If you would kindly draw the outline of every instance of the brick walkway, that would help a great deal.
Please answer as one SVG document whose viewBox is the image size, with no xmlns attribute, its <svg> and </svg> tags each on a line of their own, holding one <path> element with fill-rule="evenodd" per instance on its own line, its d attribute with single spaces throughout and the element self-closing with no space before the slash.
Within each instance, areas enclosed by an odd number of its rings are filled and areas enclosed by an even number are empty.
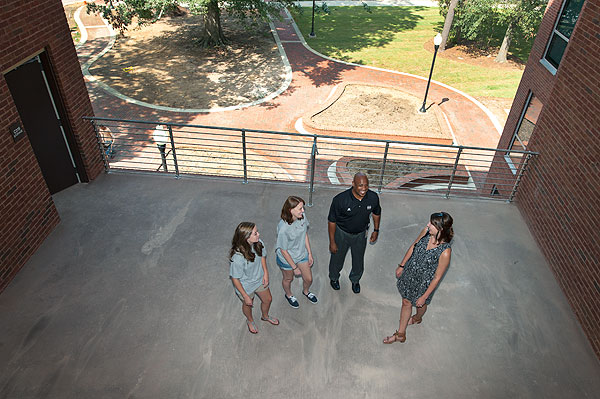
<svg viewBox="0 0 600 399">
<path fill-rule="evenodd" d="M 229 111 L 206 113 L 194 113 L 162 111 L 127 102 L 110 94 L 88 79 L 86 81 L 96 116 L 125 119 L 168 121 L 172 122 L 294 132 L 297 120 L 307 113 L 321 108 L 334 88 L 341 83 L 358 83 L 379 84 L 395 87 L 418 97 L 423 95 L 426 85 L 426 78 L 330 60 L 314 52 L 305 45 L 290 19 L 273 23 L 293 72 L 292 83 L 283 93 L 272 100 L 255 106 Z M 485 108 L 466 95 L 444 85 L 432 82 L 428 97 L 428 105 L 434 103 L 443 111 L 456 138 L 456 144 L 483 147 L 496 147 L 500 134 L 500 124 L 492 120 L 491 113 L 485 112 Z M 77 48 L 83 64 L 91 56 L 98 54 L 109 43 L 109 29 L 96 27 L 103 24 L 99 17 L 82 14 L 83 25 L 92 26 L 88 41 Z"/>
</svg>

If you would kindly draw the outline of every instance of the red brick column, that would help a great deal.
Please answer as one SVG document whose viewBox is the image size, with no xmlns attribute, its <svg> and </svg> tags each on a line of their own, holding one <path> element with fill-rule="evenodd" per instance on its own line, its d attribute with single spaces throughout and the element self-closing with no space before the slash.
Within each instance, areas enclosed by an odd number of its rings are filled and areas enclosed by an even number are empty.
<svg viewBox="0 0 600 399">
<path fill-rule="evenodd" d="M 61 0 L 21 0 L 17 1 L 1 1 L 0 6 L 0 68 L 0 176 L 0 293 L 59 222 L 59 217 L 27 137 L 15 142 L 9 133 L 9 125 L 21 122 L 3 75 L 17 65 L 45 50 L 52 66 L 52 74 L 63 102 L 68 124 L 72 131 L 83 168 L 80 174 L 87 180 L 93 179 L 101 172 L 103 167 L 94 132 L 89 123 L 82 120 L 82 116 L 94 115 L 62 5 Z"/>
</svg>

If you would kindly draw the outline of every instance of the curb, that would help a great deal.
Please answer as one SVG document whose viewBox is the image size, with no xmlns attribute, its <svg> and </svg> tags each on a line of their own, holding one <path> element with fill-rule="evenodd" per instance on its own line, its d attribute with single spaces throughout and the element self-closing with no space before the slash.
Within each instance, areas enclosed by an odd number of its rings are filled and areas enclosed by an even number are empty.
<svg viewBox="0 0 600 399">
<path fill-rule="evenodd" d="M 116 41 L 116 34 L 110 25 L 106 20 L 102 19 L 110 33 L 110 41 L 106 47 L 98 54 L 85 63 L 82 67 L 83 74 L 89 81 L 94 83 L 111 95 L 129 103 L 144 107 L 162 111 L 188 113 L 209 113 L 222 112 L 236 110 L 258 105 L 271 100 L 275 98 L 288 89 L 292 81 L 292 70 L 287 57 L 273 23 L 269 21 L 270 29 L 275 41 L 283 63 L 286 77 L 278 90 L 261 99 L 250 102 L 227 107 L 217 107 L 206 109 L 201 109 L 177 108 L 152 104 L 132 98 L 123 94 L 109 85 L 103 82 L 98 78 L 90 73 L 89 69 L 95 61 L 96 61 L 109 51 Z M 84 43 L 80 43 L 77 48 L 78 49 Z"/>
<path fill-rule="evenodd" d="M 306 49 L 319 56 L 325 59 L 335 62 L 347 65 L 375 70 L 390 73 L 416 78 L 425 81 L 429 80 L 427 78 L 417 75 L 381 68 L 357 64 L 335 59 L 322 54 L 311 48 L 306 41 L 296 24 L 288 10 L 285 10 L 292 23 L 293 27 L 298 37 Z M 448 89 L 466 98 L 482 110 L 488 117 L 494 126 L 500 137 L 503 129 L 495 115 L 494 115 L 480 102 L 471 96 L 457 89 L 445 84 L 432 79 L 431 83 Z"/>
</svg>

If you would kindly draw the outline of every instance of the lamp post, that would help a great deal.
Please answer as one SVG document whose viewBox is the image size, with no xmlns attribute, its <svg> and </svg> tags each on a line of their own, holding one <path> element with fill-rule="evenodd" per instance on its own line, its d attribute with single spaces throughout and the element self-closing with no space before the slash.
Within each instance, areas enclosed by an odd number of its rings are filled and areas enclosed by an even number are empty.
<svg viewBox="0 0 600 399">
<path fill-rule="evenodd" d="M 439 33 L 435 36 L 434 41 L 434 54 L 429 76 L 426 89 L 424 100 L 422 106 L 419 111 L 419 112 L 424 113 L 426 112 L 426 102 L 431 80 L 433 70 L 438 49 L 442 41 L 442 37 Z"/>
<path fill-rule="evenodd" d="M 313 0 L 312 3 L 312 21 L 311 32 L 308 37 L 315 38 L 316 36 L 314 29 L 315 8 L 315 0 Z"/>
<path fill-rule="evenodd" d="M 153 133 L 153 139 L 157 145 L 159 151 L 161 156 L 162 167 L 165 173 L 167 170 L 166 146 L 169 140 L 169 136 L 163 125 L 157 125 Z"/>
</svg>

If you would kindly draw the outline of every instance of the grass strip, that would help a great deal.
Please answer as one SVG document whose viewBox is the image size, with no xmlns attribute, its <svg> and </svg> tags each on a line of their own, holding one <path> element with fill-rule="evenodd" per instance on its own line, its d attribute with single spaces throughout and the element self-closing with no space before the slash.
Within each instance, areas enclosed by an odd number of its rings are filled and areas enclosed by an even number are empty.
<svg viewBox="0 0 600 399">
<path fill-rule="evenodd" d="M 444 21 L 437 8 L 421 7 L 371 7 L 371 14 L 362 7 L 330 7 L 330 15 L 322 12 L 315 14 L 315 28 L 316 38 L 309 38 L 311 27 L 311 8 L 303 8 L 301 13 L 292 9 L 292 15 L 308 43 L 313 49 L 327 56 L 349 62 L 404 72 L 427 77 L 431 66 L 432 52 L 425 50 L 424 45 L 440 31 Z M 432 79 L 450 85 L 475 97 L 513 98 L 515 94 L 522 75 L 522 70 L 479 66 L 438 57 Z M 515 55 L 525 58 L 528 51 L 527 43 L 515 47 Z"/>
</svg>

